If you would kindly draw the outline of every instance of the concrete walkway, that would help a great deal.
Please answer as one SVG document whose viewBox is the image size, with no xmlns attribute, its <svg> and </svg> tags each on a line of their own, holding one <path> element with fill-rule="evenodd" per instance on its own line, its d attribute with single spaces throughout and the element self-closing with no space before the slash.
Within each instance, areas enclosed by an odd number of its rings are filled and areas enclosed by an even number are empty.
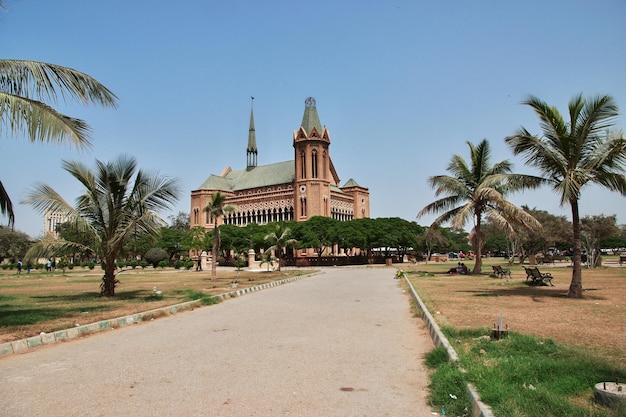
<svg viewBox="0 0 626 417">
<path fill-rule="evenodd" d="M 431 416 L 431 410 L 426 401 L 428 380 L 422 356 L 434 346 L 421 320 L 411 317 L 409 298 L 393 275 L 392 268 L 336 268 L 298 281 L 148 323 L 104 332 L 69 342 L 42 347 L 26 353 L 10 355 L 0 360 L 0 416 L 128 416 L 377 416 Z"/>
</svg>

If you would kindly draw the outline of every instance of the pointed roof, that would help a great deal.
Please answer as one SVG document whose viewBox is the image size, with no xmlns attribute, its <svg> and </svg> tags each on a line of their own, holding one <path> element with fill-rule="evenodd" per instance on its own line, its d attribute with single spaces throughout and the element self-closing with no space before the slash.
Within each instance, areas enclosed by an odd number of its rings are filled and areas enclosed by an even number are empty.
<svg viewBox="0 0 626 417">
<path fill-rule="evenodd" d="M 247 152 L 255 152 L 255 154 L 258 150 L 257 149 L 255 131 L 253 109 L 252 107 L 251 109 L 250 120 L 249 130 L 248 143 Z"/>
<path fill-rule="evenodd" d="M 316 100 L 312 97 L 308 97 L 305 101 L 305 109 L 301 125 L 309 135 L 312 131 L 315 127 L 319 134 L 323 131 L 321 123 L 317 112 L 316 105 Z"/>
<path fill-rule="evenodd" d="M 344 185 L 343 187 L 360 187 L 360 186 L 354 179 L 350 178 Z"/>
</svg>

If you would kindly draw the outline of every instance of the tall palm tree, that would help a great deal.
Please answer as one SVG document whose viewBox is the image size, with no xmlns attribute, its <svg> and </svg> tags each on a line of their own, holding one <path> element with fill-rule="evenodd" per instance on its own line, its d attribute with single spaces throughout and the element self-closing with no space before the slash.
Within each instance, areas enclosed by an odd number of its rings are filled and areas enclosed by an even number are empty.
<svg viewBox="0 0 626 417">
<path fill-rule="evenodd" d="M 621 134 L 610 136 L 605 132 L 613 125 L 618 114 L 618 107 L 611 96 L 599 96 L 587 99 L 580 94 L 571 99 L 568 106 L 569 121 L 565 120 L 558 110 L 534 96 L 530 96 L 521 103 L 531 107 L 540 120 L 541 136 L 531 135 L 523 126 L 512 136 L 505 138 L 506 142 L 516 155 L 522 154 L 526 165 L 538 168 L 544 179 L 560 197 L 560 205 L 570 204 L 572 214 L 572 230 L 574 247 L 572 277 L 567 297 L 582 298 L 581 229 L 579 207 L 582 188 L 589 183 L 594 183 L 626 196 L 626 180 L 624 176 L 624 166 L 626 159 L 626 142 Z"/>
<path fill-rule="evenodd" d="M 38 184 L 31 189 L 24 202 L 43 213 L 47 210 L 66 214 L 70 226 L 91 236 L 95 244 L 91 247 L 85 248 L 81 243 L 49 238 L 44 238 L 29 251 L 27 258 L 35 258 L 62 253 L 68 249 L 88 250 L 101 260 L 105 272 L 101 284 L 101 296 L 114 296 L 117 281 L 115 277 L 115 262 L 119 252 L 127 241 L 137 236 L 156 236 L 167 223 L 155 213 L 168 209 L 177 201 L 180 193 L 177 180 L 148 173 L 138 169 L 136 160 L 132 157 L 121 156 L 112 162 L 105 163 L 97 160 L 95 169 L 91 170 L 80 162 L 63 161 L 63 168 L 84 186 L 84 193 L 77 198 L 74 208 L 48 185 Z"/>
<path fill-rule="evenodd" d="M 88 75 L 70 68 L 36 61 L 0 59 L 0 136 L 10 136 L 24 135 L 32 142 L 49 142 L 68 143 L 80 148 L 90 147 L 90 127 L 83 120 L 72 118 L 57 111 L 47 103 L 56 103 L 59 97 L 66 101 L 73 100 L 85 104 L 95 103 L 107 107 L 117 107 L 117 97 L 100 83 Z M 4 187 L 0 181 L 0 213 L 8 217 L 9 225 L 14 224 L 15 219 L 12 203 Z"/>
<path fill-rule="evenodd" d="M 218 224 L 219 219 L 225 214 L 235 210 L 234 206 L 226 204 L 226 200 L 227 196 L 218 191 L 212 194 L 210 200 L 205 207 L 203 211 L 208 212 L 213 221 L 213 237 L 211 271 L 212 279 L 215 279 L 216 275 L 217 257 L 220 244 L 220 234 Z"/>
<path fill-rule="evenodd" d="M 537 187 L 542 179 L 536 177 L 511 173 L 512 165 L 506 160 L 490 166 L 491 151 L 487 140 L 483 140 L 476 146 L 467 141 L 470 151 L 470 166 L 460 155 L 453 155 L 447 169 L 451 175 L 431 176 L 428 181 L 431 187 L 435 189 L 435 196 L 446 196 L 425 206 L 418 214 L 418 218 L 428 214 L 443 213 L 433 221 L 432 226 L 438 226 L 449 221 L 453 229 L 459 230 L 472 220 L 474 224 L 470 237 L 476 260 L 472 273 L 480 273 L 482 266 L 482 249 L 485 240 L 481 230 L 483 217 L 505 230 L 513 230 L 518 227 L 539 228 L 538 222 L 525 211 L 506 200 L 505 195 L 510 192 Z"/>
<path fill-rule="evenodd" d="M 271 252 L 273 250 L 277 254 L 278 262 L 278 271 L 282 270 L 281 269 L 281 264 L 283 252 L 283 248 L 295 245 L 298 241 L 295 239 L 290 239 L 289 237 L 291 234 L 291 229 L 287 227 L 282 223 L 277 223 L 275 230 L 267 234 L 267 235 L 263 238 L 273 244 L 267 250 Z"/>
</svg>

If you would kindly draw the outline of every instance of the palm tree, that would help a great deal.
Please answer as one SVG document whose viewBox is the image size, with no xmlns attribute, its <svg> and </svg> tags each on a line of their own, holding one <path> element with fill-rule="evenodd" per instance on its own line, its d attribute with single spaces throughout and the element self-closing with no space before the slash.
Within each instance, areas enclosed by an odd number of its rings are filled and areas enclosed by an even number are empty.
<svg viewBox="0 0 626 417">
<path fill-rule="evenodd" d="M 100 83 L 88 75 L 70 68 L 36 61 L 0 59 L 0 135 L 17 135 L 24 134 L 32 142 L 49 142 L 68 143 L 80 148 L 90 147 L 89 133 L 91 128 L 83 120 L 72 118 L 57 111 L 45 102 L 56 103 L 59 96 L 66 101 L 74 100 L 84 104 L 94 103 L 107 107 L 117 107 L 117 97 Z M 0 213 L 8 217 L 9 225 L 14 224 L 15 219 L 12 203 L 4 187 L 0 181 Z M 9 131 L 2 131 L 4 126 Z"/>
<path fill-rule="evenodd" d="M 481 229 L 483 217 L 505 230 L 512 230 L 517 227 L 540 228 L 538 222 L 524 210 L 514 205 L 504 198 L 506 193 L 535 187 L 539 185 L 541 178 L 511 173 L 512 165 L 506 160 L 490 166 L 490 147 L 486 139 L 475 146 L 467 141 L 470 151 L 471 163 L 470 167 L 460 155 L 453 155 L 447 169 L 452 175 L 437 175 L 429 178 L 429 183 L 435 190 L 435 196 L 443 195 L 446 196 L 429 204 L 418 213 L 418 218 L 428 214 L 443 213 L 433 221 L 432 226 L 438 226 L 449 221 L 453 229 L 460 230 L 470 221 L 475 222 L 470 239 L 476 258 L 473 273 L 480 273 L 482 265 L 482 247 L 485 241 Z"/>
<path fill-rule="evenodd" d="M 544 179 L 560 197 L 561 206 L 569 204 L 572 212 L 573 252 L 573 263 L 572 278 L 567 297 L 582 298 L 581 229 L 579 207 L 582 188 L 589 183 L 594 183 L 626 196 L 626 180 L 624 176 L 624 164 L 626 160 L 626 142 L 622 135 L 610 135 L 605 132 L 613 125 L 618 114 L 618 107 L 611 96 L 600 96 L 587 99 L 580 94 L 570 100 L 568 107 L 570 118 L 567 122 L 555 107 L 550 106 L 536 97 L 530 96 L 521 103 L 531 107 L 540 120 L 541 136 L 534 136 L 522 127 L 512 136 L 505 138 L 506 142 L 516 155 L 522 154 L 526 164 L 538 168 Z"/>
<path fill-rule="evenodd" d="M 218 226 L 218 221 L 224 214 L 235 210 L 234 206 L 226 204 L 226 195 L 222 194 L 218 191 L 211 195 L 211 199 L 203 210 L 208 213 L 213 220 L 213 237 L 211 271 L 212 279 L 215 279 L 216 275 L 217 257 L 220 244 L 220 234 Z"/>
<path fill-rule="evenodd" d="M 63 161 L 63 168 L 67 171 L 84 186 L 84 193 L 77 198 L 74 208 L 48 185 L 40 184 L 33 187 L 24 201 L 42 213 L 49 210 L 67 215 L 69 226 L 92 236 L 93 247 L 85 247 L 80 243 L 45 237 L 28 252 L 27 258 L 35 258 L 62 253 L 68 249 L 88 250 L 101 260 L 105 272 L 101 284 L 101 296 L 114 296 L 117 281 L 115 277 L 115 262 L 119 252 L 127 241 L 137 236 L 156 236 L 167 223 L 155 214 L 159 211 L 169 209 L 177 200 L 180 193 L 177 180 L 150 174 L 138 169 L 136 159 L 126 156 L 120 156 L 115 161 L 107 163 L 96 160 L 96 170 L 91 170 L 81 163 Z"/>
<path fill-rule="evenodd" d="M 277 254 L 278 262 L 278 271 L 282 270 L 281 269 L 281 264 L 283 252 L 283 248 L 295 245 L 298 241 L 295 239 L 289 239 L 288 237 L 291 233 L 291 229 L 287 227 L 282 223 L 277 223 L 275 230 L 267 234 L 264 238 L 267 242 L 268 241 L 273 244 L 266 250 L 271 252 L 273 250 Z"/>
</svg>

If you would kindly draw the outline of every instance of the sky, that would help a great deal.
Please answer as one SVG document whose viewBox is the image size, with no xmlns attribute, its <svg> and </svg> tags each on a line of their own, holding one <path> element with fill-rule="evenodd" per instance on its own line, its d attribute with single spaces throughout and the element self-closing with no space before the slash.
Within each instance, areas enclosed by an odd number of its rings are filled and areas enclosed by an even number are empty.
<svg viewBox="0 0 626 417">
<path fill-rule="evenodd" d="M 158 1 L 4 0 L 6 10 L 0 12 L 0 56 L 4 59 L 27 59 L 63 65 L 89 74 L 119 96 L 118 109 L 61 102 L 50 104 L 67 115 L 85 120 L 92 128 L 92 148 L 81 151 L 66 145 L 29 143 L 25 138 L 0 134 L 0 177 L 14 204 L 17 229 L 34 237 L 43 235 L 43 216 L 20 202 L 33 185 L 46 182 L 72 203 L 83 189 L 62 167 L 62 160 L 80 160 L 93 167 L 95 160 L 110 161 L 122 154 L 133 155 L 141 168 L 180 180 L 181 198 L 171 212 L 159 213 L 163 218 L 190 210 L 190 194 L 211 174 L 220 174 L 225 167 L 245 169 L 251 96 L 255 96 L 254 111 L 259 166 L 293 159 L 292 133 L 300 127 L 306 97 L 315 97 L 321 123 L 330 130 L 330 154 L 342 184 L 351 179 L 369 189 L 371 217 L 400 217 L 427 226 L 435 216 L 416 217 L 417 213 L 436 198 L 427 181 L 430 176 L 444 174 L 454 153 L 469 161 L 468 142 L 475 144 L 486 138 L 492 149 L 492 163 L 510 160 L 518 173 L 539 174 L 511 152 L 503 140 L 522 126 L 539 135 L 539 121 L 530 108 L 519 103 L 532 93 L 566 114 L 569 100 L 581 92 L 584 96 L 611 95 L 623 111 L 615 123 L 622 130 L 626 125 L 626 3 L 622 0 L 530 0 L 515 2 L 494 1 L 336 0 L 300 1 L 296 0 Z M 581 215 L 617 215 L 618 224 L 626 224 L 626 197 L 592 185 L 584 189 L 580 203 Z M 559 196 L 547 187 L 509 196 L 513 203 L 571 218 L 569 206 L 559 207 Z"/>
</svg>

